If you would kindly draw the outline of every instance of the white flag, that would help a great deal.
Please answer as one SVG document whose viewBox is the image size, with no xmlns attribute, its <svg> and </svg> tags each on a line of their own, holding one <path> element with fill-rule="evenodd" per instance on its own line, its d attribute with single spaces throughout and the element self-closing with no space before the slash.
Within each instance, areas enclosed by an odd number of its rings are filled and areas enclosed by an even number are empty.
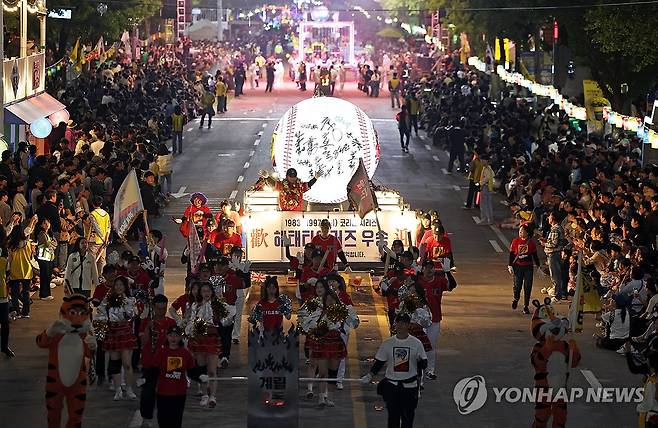
<svg viewBox="0 0 658 428">
<path fill-rule="evenodd" d="M 119 236 L 123 238 L 139 214 L 144 211 L 144 208 L 139 187 L 137 176 L 134 168 L 126 177 L 118 191 L 114 206 L 114 213 L 113 226 Z"/>
</svg>

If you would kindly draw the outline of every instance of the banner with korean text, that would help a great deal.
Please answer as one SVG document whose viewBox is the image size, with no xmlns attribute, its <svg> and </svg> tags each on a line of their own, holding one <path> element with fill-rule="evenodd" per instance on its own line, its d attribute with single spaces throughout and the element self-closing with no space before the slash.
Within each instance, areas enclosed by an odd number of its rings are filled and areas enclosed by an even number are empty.
<svg viewBox="0 0 658 428">
<path fill-rule="evenodd" d="M 393 239 L 401 239 L 407 248 L 409 244 L 409 236 L 414 236 L 418 222 L 414 211 L 378 211 L 381 230 L 379 234 L 374 212 L 370 212 L 362 219 L 354 212 L 261 212 L 255 212 L 242 218 L 243 228 L 246 233 L 247 257 L 254 262 L 286 262 L 285 249 L 282 243 L 282 236 L 286 236 L 291 240 L 290 251 L 293 256 L 298 251 L 302 251 L 305 244 L 310 242 L 313 237 L 320 232 L 320 221 L 328 218 L 331 223 L 331 232 L 340 240 L 344 252 L 350 262 L 376 262 L 381 261 L 377 243 L 382 242 L 390 247 Z"/>
</svg>

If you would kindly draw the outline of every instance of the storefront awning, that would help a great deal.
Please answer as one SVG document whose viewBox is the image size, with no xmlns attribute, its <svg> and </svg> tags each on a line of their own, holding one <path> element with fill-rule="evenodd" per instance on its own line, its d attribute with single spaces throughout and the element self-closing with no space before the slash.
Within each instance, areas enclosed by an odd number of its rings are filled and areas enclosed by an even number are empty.
<svg viewBox="0 0 658 428">
<path fill-rule="evenodd" d="M 30 124 L 38 119 L 46 117 L 56 112 L 63 110 L 67 107 L 61 103 L 49 94 L 44 92 L 38 95 L 8 106 L 5 109 L 5 122 L 13 124 Z"/>
</svg>

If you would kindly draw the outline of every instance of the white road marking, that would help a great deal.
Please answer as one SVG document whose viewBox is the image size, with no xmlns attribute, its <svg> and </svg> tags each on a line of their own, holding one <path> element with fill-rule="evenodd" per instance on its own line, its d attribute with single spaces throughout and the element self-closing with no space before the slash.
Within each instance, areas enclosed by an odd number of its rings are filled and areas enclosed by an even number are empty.
<svg viewBox="0 0 658 428">
<path fill-rule="evenodd" d="M 236 199 L 234 198 L 236 197 L 238 192 L 236 191 L 238 190 L 233 190 L 235 191 L 232 191 L 229 197 L 230 200 Z"/>
<path fill-rule="evenodd" d="M 265 124 L 264 122 L 262 125 L 262 128 L 266 128 L 267 126 L 266 122 Z"/>
<path fill-rule="evenodd" d="M 251 150 L 249 156 L 252 157 L 254 156 L 255 152 L 253 149 L 252 152 Z"/>
<path fill-rule="evenodd" d="M 460 187 L 456 185 L 452 186 L 455 191 L 460 191 Z"/>
<path fill-rule="evenodd" d="M 259 145 L 261 140 L 259 139 L 257 139 L 256 141 L 255 139 L 254 146 L 258 146 Z"/>
<path fill-rule="evenodd" d="M 263 131 L 260 131 L 256 134 L 260 137 L 263 135 Z"/>
<path fill-rule="evenodd" d="M 479 224 L 481 221 L 481 219 L 477 216 L 472 216 L 473 221 L 477 224 Z"/>
<path fill-rule="evenodd" d="M 232 153 L 220 153 L 216 156 L 221 157 L 231 157 L 235 155 Z"/>
<path fill-rule="evenodd" d="M 244 178 L 242 175 L 238 177 L 237 182 L 239 183 L 243 181 L 244 179 Z"/>
<path fill-rule="evenodd" d="M 496 253 L 502 253 L 503 251 L 496 240 L 489 240 L 490 243 Z"/>
<path fill-rule="evenodd" d="M 596 377 L 592 371 L 588 370 L 580 370 L 580 371 L 587 381 L 591 386 L 593 388 L 597 390 L 602 388 L 602 384 L 600 382 Z"/>
<path fill-rule="evenodd" d="M 250 164 L 249 162 L 245 162 L 244 166 L 243 167 L 244 169 L 248 169 L 250 165 Z"/>
<path fill-rule="evenodd" d="M 185 191 L 187 188 L 187 186 L 181 186 L 178 192 L 172 194 L 170 195 L 177 199 L 184 196 L 188 194 L 189 193 L 185 193 Z"/>
<path fill-rule="evenodd" d="M 509 247 L 510 243 L 510 241 L 502 232 L 498 227 L 494 225 L 490 225 L 491 230 L 492 230 L 503 244 L 507 247 Z"/>
<path fill-rule="evenodd" d="M 393 155 L 389 157 L 393 158 L 405 158 L 408 156 L 404 155 Z"/>
<path fill-rule="evenodd" d="M 431 151 L 431 147 L 427 144 L 424 146 L 426 150 Z"/>
<path fill-rule="evenodd" d="M 448 173 L 448 172 L 445 168 L 441 168 L 442 173 L 445 175 L 449 174 Z"/>
<path fill-rule="evenodd" d="M 440 160 L 440 159 L 437 155 L 433 155 L 433 160 L 439 162 Z"/>
</svg>

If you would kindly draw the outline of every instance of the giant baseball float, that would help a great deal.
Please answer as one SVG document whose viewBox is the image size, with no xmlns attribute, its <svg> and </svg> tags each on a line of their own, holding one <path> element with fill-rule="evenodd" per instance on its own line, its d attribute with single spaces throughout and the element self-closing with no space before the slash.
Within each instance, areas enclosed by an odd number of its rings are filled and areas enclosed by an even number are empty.
<svg viewBox="0 0 658 428">
<path fill-rule="evenodd" d="M 347 186 L 362 159 L 369 178 L 373 178 L 380 159 L 380 145 L 373 123 L 363 111 L 353 104 L 339 98 L 321 97 L 305 100 L 291 107 L 278 122 L 272 137 L 272 157 L 274 172 L 270 175 L 283 178 L 288 168 L 296 168 L 300 181 L 309 182 L 319 170 L 321 176 L 311 189 L 304 194 L 305 210 L 301 212 L 279 211 L 278 194 L 270 184 L 245 193 L 243 227 L 246 234 L 246 246 L 249 259 L 258 262 L 277 262 L 286 260 L 282 237 L 287 236 L 291 242 L 291 253 L 298 251 L 318 233 L 321 219 L 328 218 L 332 225 L 332 231 L 341 241 L 346 255 L 351 262 L 379 262 L 378 242 L 390 243 L 394 239 L 402 239 L 406 246 L 410 245 L 409 237 L 415 230 L 417 223 L 415 213 L 407 208 L 397 191 L 381 189 L 375 192 L 379 206 L 377 219 L 372 211 L 363 220 L 350 208 L 347 198 Z"/>
</svg>

